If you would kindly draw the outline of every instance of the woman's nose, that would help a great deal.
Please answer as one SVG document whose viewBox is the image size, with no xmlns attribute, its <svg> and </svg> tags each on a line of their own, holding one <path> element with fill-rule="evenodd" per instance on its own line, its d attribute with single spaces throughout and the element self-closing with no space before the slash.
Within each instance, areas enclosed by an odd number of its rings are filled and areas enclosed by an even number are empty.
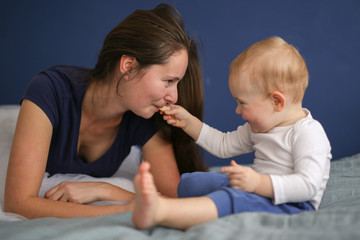
<svg viewBox="0 0 360 240">
<path fill-rule="evenodd" d="M 166 102 L 167 102 L 171 104 L 175 104 L 176 103 L 178 98 L 178 94 L 177 87 L 174 86 L 174 87 L 169 88 L 167 93 L 165 97 Z"/>
</svg>

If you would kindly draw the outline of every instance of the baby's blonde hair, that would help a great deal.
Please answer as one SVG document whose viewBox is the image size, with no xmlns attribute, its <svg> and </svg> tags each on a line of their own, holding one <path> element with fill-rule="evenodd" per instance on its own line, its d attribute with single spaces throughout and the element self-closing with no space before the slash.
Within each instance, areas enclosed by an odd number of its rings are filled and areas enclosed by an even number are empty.
<svg viewBox="0 0 360 240">
<path fill-rule="evenodd" d="M 298 103 L 302 101 L 306 89 L 308 85 L 309 76 L 305 61 L 295 47 L 289 44 L 279 37 L 272 37 L 258 42 L 252 45 L 234 59 L 230 67 L 230 74 L 240 75 L 238 73 L 246 73 L 255 90 L 266 97 L 274 91 L 280 91 L 286 95 L 292 103 Z"/>
</svg>

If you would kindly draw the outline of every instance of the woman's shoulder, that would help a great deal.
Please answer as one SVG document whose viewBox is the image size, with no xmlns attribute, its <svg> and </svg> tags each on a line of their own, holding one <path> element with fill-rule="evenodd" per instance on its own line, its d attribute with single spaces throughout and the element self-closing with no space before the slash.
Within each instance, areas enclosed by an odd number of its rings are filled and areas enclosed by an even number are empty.
<svg viewBox="0 0 360 240">
<path fill-rule="evenodd" d="M 79 84 L 88 82 L 90 70 L 86 68 L 74 66 L 66 65 L 57 65 L 48 68 L 38 73 L 35 77 L 36 78 L 37 77 L 42 79 L 46 79 L 54 82 L 58 82 L 60 83 L 67 82 L 63 80 L 65 80 Z"/>
<path fill-rule="evenodd" d="M 51 93 L 51 92 L 55 95 L 65 96 L 74 94 L 74 91 L 79 93 L 83 92 L 87 85 L 89 80 L 89 69 L 74 66 L 62 65 L 58 65 L 56 66 L 50 67 L 42 71 L 35 75 L 31 82 L 29 83 L 29 87 L 33 86 L 32 88 L 38 91 L 43 91 L 46 93 Z"/>
<path fill-rule="evenodd" d="M 78 67 L 58 65 L 48 68 L 40 72 L 31 80 L 26 89 L 23 98 L 31 101 L 37 105 L 46 113 L 53 124 L 55 126 L 59 117 L 59 112 L 72 106 L 77 108 L 81 103 L 87 85 L 84 77 L 88 71 Z"/>
</svg>

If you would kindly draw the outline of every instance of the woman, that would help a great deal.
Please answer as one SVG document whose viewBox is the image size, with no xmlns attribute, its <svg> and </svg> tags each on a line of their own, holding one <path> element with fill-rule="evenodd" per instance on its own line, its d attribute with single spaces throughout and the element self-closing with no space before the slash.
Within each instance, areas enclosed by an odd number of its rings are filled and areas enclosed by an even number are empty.
<svg viewBox="0 0 360 240">
<path fill-rule="evenodd" d="M 133 204 L 102 206 L 91 206 L 82 204 L 101 200 L 110 201 L 120 201 L 134 199 L 134 194 L 111 184 L 94 182 L 59 184 L 47 192 L 44 199 L 37 196 L 45 171 L 51 175 L 57 173 L 73 173 L 86 174 L 96 177 L 110 177 L 119 167 L 124 158 L 129 154 L 131 146 L 136 145 L 141 147 L 144 160 L 151 163 L 156 186 L 161 194 L 170 197 L 176 197 L 176 188 L 180 178 L 180 173 L 205 169 L 202 159 L 193 141 L 182 132 L 165 125 L 157 113 L 160 107 L 170 104 L 179 103 L 201 119 L 203 111 L 201 73 L 195 42 L 185 33 L 181 17 L 175 9 L 168 5 L 162 4 L 151 10 L 137 10 L 125 19 L 109 33 L 105 40 L 95 68 L 91 70 L 67 66 L 59 66 L 48 69 L 38 74 L 30 83 L 22 101 L 10 156 L 5 191 L 5 211 L 19 214 L 28 218 L 49 217 L 86 217 L 117 213 L 132 210 Z"/>
</svg>

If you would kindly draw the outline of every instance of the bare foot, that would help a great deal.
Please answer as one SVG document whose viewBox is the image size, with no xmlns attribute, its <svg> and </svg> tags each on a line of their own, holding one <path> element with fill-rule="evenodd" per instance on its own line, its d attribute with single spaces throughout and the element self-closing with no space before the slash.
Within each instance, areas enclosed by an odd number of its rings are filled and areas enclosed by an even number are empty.
<svg viewBox="0 0 360 240">
<path fill-rule="evenodd" d="M 150 169 L 150 164 L 147 162 L 143 162 L 139 167 L 138 174 L 134 177 L 135 192 L 136 190 L 135 206 L 132 218 L 132 220 L 136 228 L 142 229 L 150 227 L 156 225 L 158 222 L 156 218 L 157 216 L 158 205 L 160 198 L 157 192 L 155 185 L 153 181 L 153 177 L 149 171 Z"/>
</svg>

